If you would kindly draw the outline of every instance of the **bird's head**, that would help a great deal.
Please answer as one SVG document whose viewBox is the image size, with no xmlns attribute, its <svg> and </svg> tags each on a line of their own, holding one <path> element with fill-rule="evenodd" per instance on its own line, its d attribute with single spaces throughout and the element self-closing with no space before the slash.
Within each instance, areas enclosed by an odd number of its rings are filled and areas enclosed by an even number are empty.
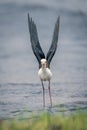
<svg viewBox="0 0 87 130">
<path fill-rule="evenodd" d="M 47 60 L 45 59 L 41 59 L 41 66 L 44 68 L 46 68 L 47 64 Z"/>
</svg>

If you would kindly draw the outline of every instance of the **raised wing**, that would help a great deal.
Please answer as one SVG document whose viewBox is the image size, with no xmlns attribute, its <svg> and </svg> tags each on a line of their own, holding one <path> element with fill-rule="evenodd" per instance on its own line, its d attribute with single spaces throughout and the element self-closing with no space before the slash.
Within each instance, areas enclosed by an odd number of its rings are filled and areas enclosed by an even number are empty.
<svg viewBox="0 0 87 130">
<path fill-rule="evenodd" d="M 56 51 L 57 47 L 58 38 L 59 30 L 59 24 L 60 18 L 59 16 L 55 24 L 54 30 L 53 37 L 50 49 L 49 50 L 46 57 L 47 60 L 49 65 L 50 65 L 50 63 L 52 59 L 52 58 L 54 55 Z"/>
<path fill-rule="evenodd" d="M 32 19 L 32 18 L 29 17 L 29 13 L 28 15 L 28 23 L 30 35 L 30 39 L 32 47 L 32 49 L 40 65 L 40 62 L 43 57 L 44 59 L 45 57 L 45 56 L 41 48 L 38 37 L 37 29 L 35 24 Z"/>
</svg>

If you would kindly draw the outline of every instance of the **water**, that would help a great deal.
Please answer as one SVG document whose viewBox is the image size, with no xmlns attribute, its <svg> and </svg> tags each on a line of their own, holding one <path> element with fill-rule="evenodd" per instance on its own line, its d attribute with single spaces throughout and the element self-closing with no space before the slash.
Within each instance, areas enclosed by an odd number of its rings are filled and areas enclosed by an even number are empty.
<svg viewBox="0 0 87 130">
<path fill-rule="evenodd" d="M 52 38 L 54 25 L 59 14 L 60 16 L 60 31 L 59 35 L 58 48 L 56 53 L 51 63 L 51 68 L 53 75 L 51 82 L 51 89 L 53 100 L 53 107 L 50 111 L 54 113 L 63 110 L 67 111 L 76 110 L 77 108 L 82 109 L 87 108 L 87 9 L 86 4 L 87 6 L 87 1 L 85 0 L 81 1 L 77 0 L 66 0 L 66 3 L 64 0 L 60 1 L 54 0 L 48 1 L 50 0 L 45 0 L 42 2 L 38 0 L 34 1 L 23 1 L 18 0 L 6 2 L 8 1 L 4 0 L 0 2 L 0 119 L 5 118 L 12 118 L 18 116 L 22 118 L 23 116 L 28 117 L 32 112 L 36 112 L 43 111 L 42 102 L 42 89 L 39 77 L 37 76 L 38 68 L 38 63 L 32 51 L 29 37 L 27 19 L 28 11 L 35 22 L 37 26 L 39 38 L 43 50 L 46 54 L 50 46 Z M 47 88 L 46 89 L 46 107 L 45 109 L 49 111 L 50 104 L 49 99 Z M 44 85 L 47 86 L 47 83 Z"/>
</svg>

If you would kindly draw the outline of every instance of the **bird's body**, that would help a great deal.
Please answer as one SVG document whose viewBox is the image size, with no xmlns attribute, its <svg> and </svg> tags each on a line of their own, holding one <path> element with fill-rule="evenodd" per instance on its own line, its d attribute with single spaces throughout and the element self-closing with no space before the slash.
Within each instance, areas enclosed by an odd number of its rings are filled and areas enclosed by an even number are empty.
<svg viewBox="0 0 87 130">
<path fill-rule="evenodd" d="M 45 58 L 45 54 L 43 52 L 39 42 L 37 30 L 36 26 L 33 20 L 31 20 L 33 19 L 29 17 L 29 13 L 28 15 L 28 21 L 30 36 L 30 38 L 32 49 L 38 61 L 39 65 L 39 69 L 38 74 L 41 80 L 43 91 L 43 107 L 45 107 L 45 91 L 43 82 L 46 81 L 48 81 L 49 84 L 48 85 L 49 94 L 51 107 L 52 107 L 52 101 L 50 89 L 50 82 L 52 75 L 52 73 L 50 69 L 50 63 L 56 51 L 57 47 L 58 36 L 59 30 L 59 16 L 58 18 L 55 25 L 54 30 L 52 42 L 49 50 Z"/>
<path fill-rule="evenodd" d="M 41 80 L 43 81 L 47 81 L 51 80 L 52 74 L 49 68 L 40 68 L 38 72 L 38 74 Z"/>
</svg>

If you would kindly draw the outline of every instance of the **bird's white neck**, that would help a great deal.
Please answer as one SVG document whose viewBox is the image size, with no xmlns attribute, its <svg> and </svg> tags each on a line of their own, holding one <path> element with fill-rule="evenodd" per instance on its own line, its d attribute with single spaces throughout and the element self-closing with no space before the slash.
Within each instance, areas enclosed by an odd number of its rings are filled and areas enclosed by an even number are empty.
<svg viewBox="0 0 87 130">
<path fill-rule="evenodd" d="M 46 70 L 46 64 L 43 64 L 41 68 L 43 69 L 41 70 Z"/>
</svg>

